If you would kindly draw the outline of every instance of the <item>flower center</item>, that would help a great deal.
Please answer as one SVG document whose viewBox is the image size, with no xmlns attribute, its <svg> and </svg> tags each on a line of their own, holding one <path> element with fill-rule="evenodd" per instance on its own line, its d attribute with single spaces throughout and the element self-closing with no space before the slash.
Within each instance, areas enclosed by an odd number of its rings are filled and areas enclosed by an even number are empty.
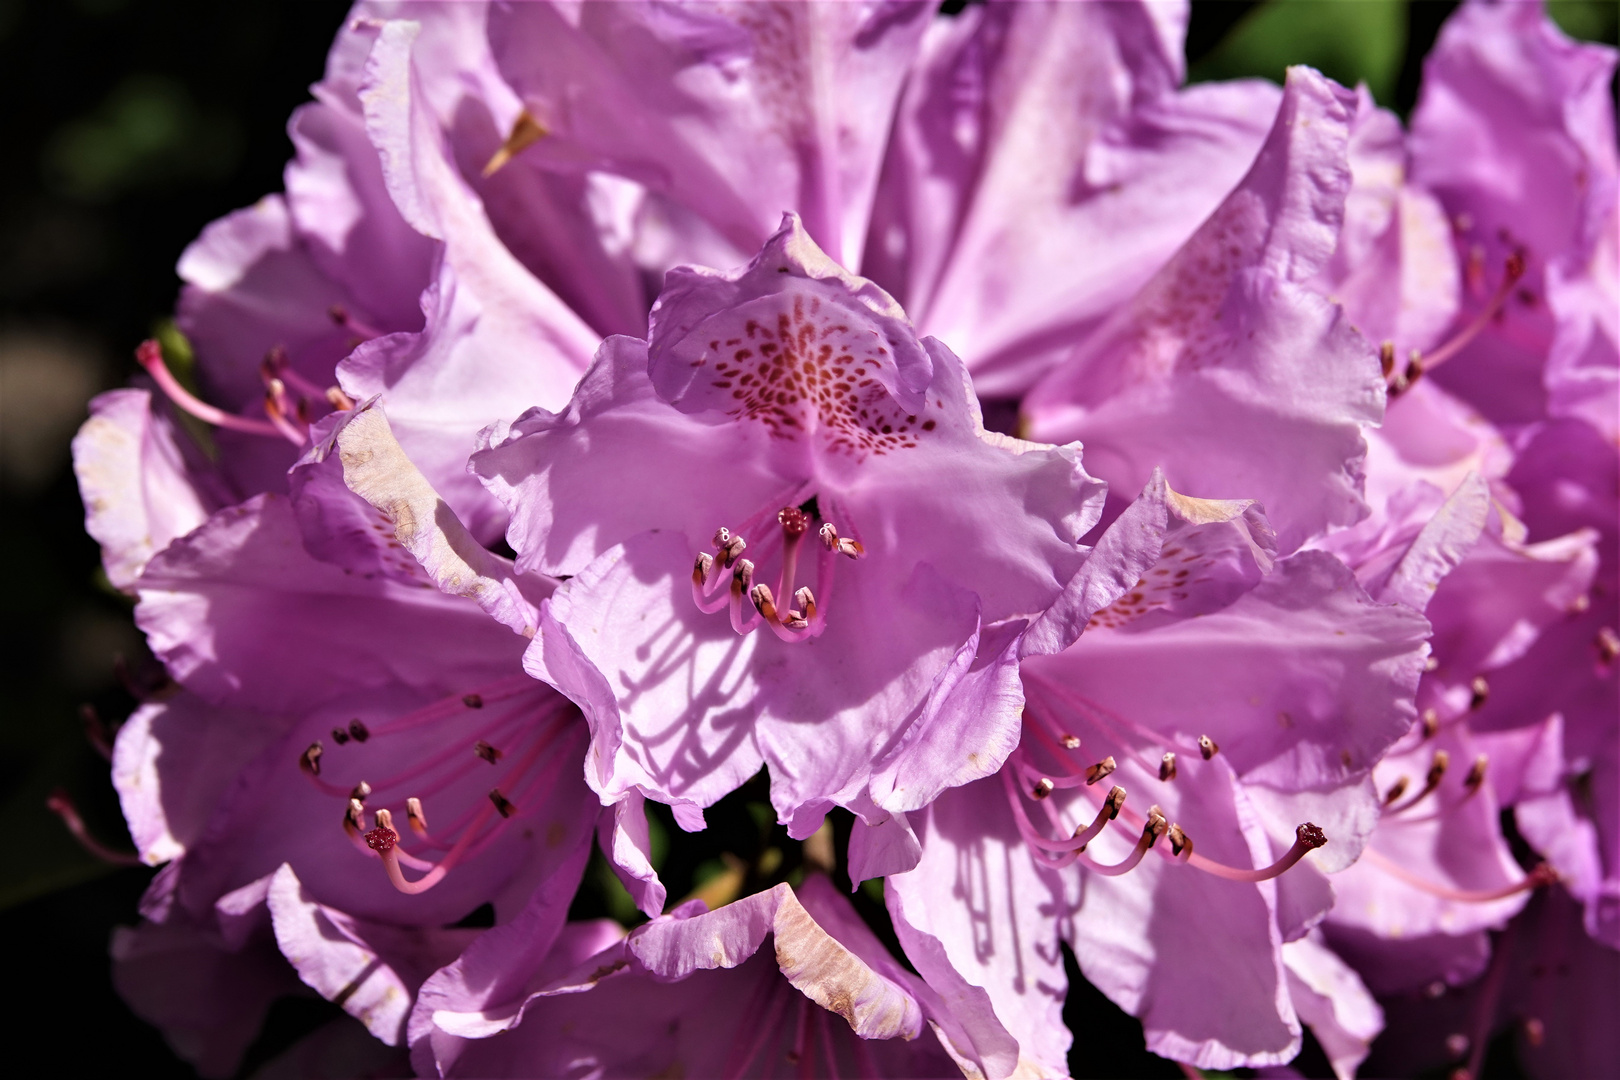
<svg viewBox="0 0 1620 1080">
<path fill-rule="evenodd" d="M 742 636 L 765 624 L 781 639 L 792 644 L 816 636 L 825 624 L 825 610 L 818 606 L 814 592 L 807 586 L 795 587 L 803 540 L 814 522 L 807 506 L 819 517 L 818 501 L 815 496 L 798 506 L 783 506 L 776 515 L 779 528 L 771 537 L 779 541 L 780 557 L 776 587 L 755 582 L 756 562 L 741 556 L 748 546 L 745 537 L 722 526 L 713 537 L 715 553 L 702 552 L 696 557 L 692 577 L 693 598 L 699 609 L 709 614 L 728 608 L 733 629 Z M 859 560 L 865 548 L 855 539 L 840 536 L 834 524 L 826 521 L 817 532 L 824 546 L 817 561 L 817 584 L 826 596 L 830 591 L 835 553 Z M 729 589 L 721 591 L 729 571 Z M 774 553 L 767 547 L 761 558 Z"/>
<path fill-rule="evenodd" d="M 570 703 L 526 676 L 514 676 L 472 692 L 446 698 L 373 727 L 357 719 L 332 730 L 332 740 L 339 748 L 328 757 L 321 741 L 309 744 L 297 763 L 319 792 L 345 801 L 342 825 L 357 850 L 382 860 L 390 880 L 402 893 L 421 893 L 439 883 L 456 865 L 489 849 L 512 821 L 541 804 L 569 760 L 576 760 L 586 733 Z M 428 747 L 421 756 L 379 778 L 374 767 L 378 758 L 401 759 L 400 740 L 412 733 Z M 407 850 L 394 823 L 397 814 L 406 817 L 416 850 Z M 351 786 L 333 783 L 328 773 L 339 771 L 360 778 Z M 466 754 L 444 754 L 445 746 L 465 742 Z M 479 798 L 481 772 L 493 782 Z M 424 874 L 415 881 L 405 878 L 405 868 Z M 375 826 L 367 831 L 364 816 L 370 810 Z M 429 826 L 429 805 L 437 822 Z"/>
</svg>

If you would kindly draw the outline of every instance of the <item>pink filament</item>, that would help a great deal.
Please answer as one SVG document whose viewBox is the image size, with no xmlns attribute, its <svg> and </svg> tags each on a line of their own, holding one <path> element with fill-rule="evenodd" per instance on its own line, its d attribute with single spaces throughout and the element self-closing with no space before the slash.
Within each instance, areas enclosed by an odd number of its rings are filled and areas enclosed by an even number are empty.
<svg viewBox="0 0 1620 1080">
<path fill-rule="evenodd" d="M 264 436 L 279 437 L 283 433 L 269 421 L 245 417 L 223 411 L 198 399 L 182 386 L 167 368 L 159 344 L 149 338 L 136 348 L 136 358 L 175 405 L 190 414 L 212 425 L 232 430 Z"/>
<path fill-rule="evenodd" d="M 1557 873 L 1546 863 L 1540 864 L 1519 882 L 1492 890 L 1461 890 L 1430 882 L 1369 847 L 1363 851 L 1362 857 L 1399 880 L 1421 891 L 1442 899 L 1465 903 L 1487 903 L 1511 897 L 1557 880 Z"/>
<path fill-rule="evenodd" d="M 1524 273 L 1524 259 L 1522 253 L 1515 253 L 1505 263 L 1503 280 L 1496 291 L 1481 311 L 1461 332 L 1433 351 L 1420 357 L 1419 364 L 1421 370 L 1427 373 L 1457 354 L 1479 334 L 1501 308 L 1512 289 Z"/>
<path fill-rule="evenodd" d="M 137 855 L 117 851 L 107 847 L 93 837 L 67 794 L 59 790 L 52 793 L 46 800 L 46 807 L 60 817 L 69 831 L 88 852 L 108 863 L 115 865 L 141 865 L 142 861 Z"/>
</svg>

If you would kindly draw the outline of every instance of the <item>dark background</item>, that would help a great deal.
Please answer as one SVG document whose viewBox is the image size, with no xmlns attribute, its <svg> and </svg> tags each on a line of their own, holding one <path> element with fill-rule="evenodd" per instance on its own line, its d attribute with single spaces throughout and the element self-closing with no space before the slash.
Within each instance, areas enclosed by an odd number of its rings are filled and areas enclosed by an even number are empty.
<svg viewBox="0 0 1620 1080">
<path fill-rule="evenodd" d="M 0 832 L 6 851 L 0 882 L 0 949 L 15 983 L 8 1022 L 11 1071 L 68 1075 L 193 1076 L 153 1030 L 131 1014 L 110 987 L 106 944 L 113 926 L 131 923 L 150 869 L 112 867 L 85 854 L 43 804 L 52 790 L 66 789 L 107 845 L 129 850 L 106 765 L 83 734 L 83 703 L 115 725 L 135 704 L 128 688 L 150 661 L 131 622 L 129 603 L 105 585 L 69 468 L 68 443 L 94 393 L 123 383 L 134 371 L 130 351 L 172 307 L 179 284 L 172 269 L 180 252 L 207 222 L 281 187 L 286 118 L 322 73 L 325 51 L 347 5 L 327 2 L 99 0 L 0 0 L 0 147 L 0 598 Z M 1422 60 L 1453 3 L 1396 0 L 1248 3 L 1194 2 L 1188 53 L 1194 80 L 1257 74 L 1279 79 L 1285 62 L 1310 62 L 1346 84 L 1365 78 L 1379 100 L 1406 115 L 1415 100 Z M 1181 1076 L 1176 1066 L 1141 1052 L 1141 1027 L 1081 982 L 1069 1001 L 1077 1076 Z M 248 1076 L 335 1012 L 323 1001 L 289 1001 L 277 1007 L 242 1071 Z M 1575 36 L 1615 43 L 1617 7 L 1611 0 L 1554 3 L 1553 15 Z M 1320 1051 L 1310 1045 L 1296 1068 L 1327 1076 Z M 1493 1055 L 1486 1075 L 1516 1075 L 1510 1055 Z"/>
</svg>

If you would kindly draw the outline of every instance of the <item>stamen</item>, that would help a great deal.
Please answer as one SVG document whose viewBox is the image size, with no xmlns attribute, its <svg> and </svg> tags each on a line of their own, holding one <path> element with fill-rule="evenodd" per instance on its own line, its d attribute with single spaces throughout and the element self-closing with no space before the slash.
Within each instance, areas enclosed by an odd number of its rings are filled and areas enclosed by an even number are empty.
<svg viewBox="0 0 1620 1080">
<path fill-rule="evenodd" d="M 370 736 L 370 732 L 366 725 L 357 718 L 350 721 L 348 728 L 349 734 L 356 742 L 363 743 L 367 741 Z"/>
<path fill-rule="evenodd" d="M 428 833 L 428 828 L 421 802 L 418 797 L 407 797 L 406 804 L 408 821 L 414 832 L 425 837 Z"/>
<path fill-rule="evenodd" d="M 1464 329 L 1448 341 L 1429 353 L 1414 360 L 1415 374 L 1408 370 L 1407 386 L 1418 376 L 1437 367 L 1453 357 L 1471 342 L 1491 321 L 1498 313 L 1525 271 L 1525 254 L 1516 250 L 1505 259 L 1503 278 L 1496 291 L 1477 315 Z"/>
<path fill-rule="evenodd" d="M 312 777 L 320 777 L 320 759 L 324 751 L 322 744 L 317 740 L 311 744 L 300 756 L 299 761 L 300 768 Z"/>
<path fill-rule="evenodd" d="M 350 798 L 346 807 L 344 821 L 344 830 L 353 838 L 360 838 L 364 830 L 363 816 L 364 812 L 363 802 L 356 798 Z"/>
<path fill-rule="evenodd" d="M 498 788 L 492 788 L 488 796 L 495 808 L 503 818 L 511 818 L 516 812 L 516 807 L 502 794 Z"/>
<path fill-rule="evenodd" d="M 1174 752 L 1166 752 L 1162 758 L 1159 770 L 1159 778 L 1161 782 L 1167 782 L 1174 779 L 1177 775 L 1176 756 Z"/>
<path fill-rule="evenodd" d="M 485 706 L 482 696 L 476 693 L 470 693 L 462 696 L 462 701 L 465 706 L 470 709 L 481 709 Z"/>
<path fill-rule="evenodd" d="M 350 741 L 350 737 L 346 730 L 338 728 L 332 728 L 331 735 L 336 744 L 341 746 L 346 744 Z"/>
<path fill-rule="evenodd" d="M 79 713 L 87 741 L 106 760 L 111 761 L 113 751 L 110 731 L 93 705 L 86 702 L 80 706 Z"/>
<path fill-rule="evenodd" d="M 1382 374 L 1387 380 L 1393 373 L 1395 361 L 1395 347 L 1393 341 L 1385 340 L 1380 345 L 1380 362 Z"/>
<path fill-rule="evenodd" d="M 1180 856 L 1185 849 L 1187 856 L 1182 862 L 1189 861 L 1193 853 L 1193 843 L 1178 824 L 1172 823 L 1168 829 L 1167 838 L 1171 845 L 1173 854 Z"/>
<path fill-rule="evenodd" d="M 277 432 L 296 446 L 303 446 L 306 441 L 306 432 L 299 430 L 288 417 L 298 415 L 288 404 L 285 387 L 281 380 L 272 378 L 268 381 L 265 398 L 265 411 Z"/>
<path fill-rule="evenodd" d="M 342 304 L 333 304 L 328 309 L 328 316 L 334 324 L 349 330 L 359 336 L 363 340 L 384 336 L 384 332 L 356 318 Z"/>
<path fill-rule="evenodd" d="M 318 398 L 325 397 L 329 398 L 334 389 L 341 395 L 341 390 L 336 387 L 324 390 L 300 374 L 292 367 L 286 349 L 282 346 L 278 345 L 271 348 L 266 354 L 260 365 L 261 377 L 267 386 L 271 380 L 278 378 L 297 389 L 301 394 Z"/>
<path fill-rule="evenodd" d="M 1324 846 L 1328 841 L 1320 827 L 1308 822 L 1297 826 L 1295 843 L 1284 855 L 1269 867 L 1247 870 L 1228 866 L 1189 852 L 1186 861 L 1197 868 L 1229 880 L 1252 883 L 1271 879 L 1281 875 L 1301 860 L 1308 852 Z"/>
<path fill-rule="evenodd" d="M 1612 665 L 1620 654 L 1620 636 L 1613 627 L 1604 626 L 1597 632 L 1594 643 L 1598 653 L 1600 664 L 1605 667 Z"/>
<path fill-rule="evenodd" d="M 1386 872 L 1416 889 L 1442 899 L 1468 903 L 1487 903 L 1513 896 L 1520 892 L 1551 884 L 1559 879 L 1557 873 L 1548 863 L 1540 863 L 1519 883 L 1493 890 L 1476 891 L 1455 889 L 1428 881 L 1370 847 L 1363 851 L 1362 857 Z"/>
<path fill-rule="evenodd" d="M 1219 751 L 1218 745 L 1208 735 L 1200 735 L 1198 738 L 1198 745 L 1202 758 L 1207 761 L 1212 759 Z"/>
<path fill-rule="evenodd" d="M 1101 761 L 1089 766 L 1086 772 L 1086 782 L 1088 786 L 1093 785 L 1113 773 L 1117 767 L 1114 757 L 1110 755 L 1106 757 Z"/>
<path fill-rule="evenodd" d="M 1468 796 L 1475 794 L 1482 784 L 1487 772 L 1489 760 L 1488 755 L 1481 753 L 1475 759 L 1463 782 Z"/>
<path fill-rule="evenodd" d="M 1449 753 L 1444 750 L 1437 750 L 1432 758 L 1430 766 L 1426 774 L 1424 786 L 1411 798 L 1398 807 L 1389 807 L 1407 786 L 1407 778 L 1403 776 L 1397 784 L 1386 797 L 1385 805 L 1393 812 L 1401 812 L 1411 809 L 1435 791 L 1440 784 L 1449 766 Z"/>
<path fill-rule="evenodd" d="M 1476 711 L 1484 706 L 1489 696 L 1489 684 L 1483 675 L 1476 675 L 1470 682 L 1471 696 L 1469 707 L 1470 711 Z"/>
<path fill-rule="evenodd" d="M 801 624 L 793 628 L 802 628 L 815 619 L 816 605 L 814 595 L 809 587 L 801 587 L 795 591 L 795 601 L 798 605 L 798 611 L 793 613 L 795 622 Z"/>
<path fill-rule="evenodd" d="M 1106 865 L 1089 864 L 1089 869 L 1096 873 L 1106 876 L 1120 876 L 1134 868 L 1139 864 L 1146 853 L 1168 829 L 1168 824 L 1159 806 L 1153 805 L 1150 810 L 1140 838 L 1130 854 L 1120 864 Z"/>
<path fill-rule="evenodd" d="M 483 740 L 478 740 L 474 746 L 474 753 L 478 757 L 492 765 L 496 764 L 504 755 L 502 751 Z"/>
<path fill-rule="evenodd" d="M 1081 740 L 1073 734 L 1064 733 L 1059 736 L 1059 740 L 1064 748 L 1068 750 L 1075 750 L 1080 748 L 1081 744 Z"/>
<path fill-rule="evenodd" d="M 1074 850 L 1078 852 L 1084 851 L 1089 843 L 1100 834 L 1108 822 L 1114 820 L 1118 817 L 1127 797 L 1125 789 L 1115 784 L 1111 789 L 1091 824 L 1083 829 L 1076 829 L 1072 840 L 1079 845 Z"/>
<path fill-rule="evenodd" d="M 272 423 L 226 412 L 197 398 L 181 384 L 167 368 L 158 342 L 149 339 L 138 345 L 135 356 L 138 361 L 173 404 L 189 414 L 217 427 L 253 434 L 274 437 L 280 437 L 282 432 Z"/>
<path fill-rule="evenodd" d="M 1050 778 L 1042 777 L 1034 786 L 1031 793 L 1033 798 L 1037 800 L 1041 800 L 1047 798 L 1056 787 Z"/>
<path fill-rule="evenodd" d="M 832 523 L 825 523 L 818 533 L 829 551 L 842 554 L 852 559 L 860 559 L 864 554 L 864 548 L 859 541 L 849 538 L 840 538 L 836 528 Z"/>
<path fill-rule="evenodd" d="M 1410 783 L 1408 776 L 1402 775 L 1395 782 L 1386 793 L 1383 800 L 1383 804 L 1387 808 L 1403 796 Z"/>
<path fill-rule="evenodd" d="M 749 618 L 745 623 L 742 605 L 742 597 L 751 595 L 754 566 L 753 561 L 739 558 L 733 571 L 729 597 L 729 616 L 734 631 L 741 636 L 750 632 L 759 624 L 757 616 Z"/>
<path fill-rule="evenodd" d="M 325 398 L 335 411 L 351 411 L 355 406 L 355 402 L 339 387 L 335 385 L 327 388 L 324 392 Z"/>
<path fill-rule="evenodd" d="M 1422 726 L 1423 736 L 1425 740 L 1432 738 L 1438 733 L 1440 725 L 1439 715 L 1437 710 L 1431 707 L 1423 710 L 1420 718 Z"/>
<path fill-rule="evenodd" d="M 118 851 L 106 846 L 92 836 L 70 797 L 65 791 L 58 789 L 45 799 L 46 808 L 59 816 L 70 833 L 92 855 L 112 865 L 141 865 L 142 861 L 138 855 Z"/>
</svg>

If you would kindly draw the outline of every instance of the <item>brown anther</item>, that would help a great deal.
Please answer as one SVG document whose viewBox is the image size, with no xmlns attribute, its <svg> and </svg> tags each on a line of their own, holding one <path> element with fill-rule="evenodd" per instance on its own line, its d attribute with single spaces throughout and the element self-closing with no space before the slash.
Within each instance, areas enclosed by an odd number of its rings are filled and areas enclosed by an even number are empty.
<svg viewBox="0 0 1620 1080">
<path fill-rule="evenodd" d="M 1400 377 L 1401 391 L 1408 389 L 1422 377 L 1424 370 L 1423 360 L 1420 352 L 1414 348 L 1411 353 L 1406 367 Z"/>
<path fill-rule="evenodd" d="M 1425 790 L 1432 790 L 1440 783 L 1449 766 L 1449 753 L 1444 750 L 1437 750 L 1434 755 L 1425 779 Z"/>
<path fill-rule="evenodd" d="M 363 780 L 354 786 L 350 793 L 350 799 L 363 804 L 365 800 L 369 797 L 373 790 L 370 784 Z"/>
<path fill-rule="evenodd" d="M 546 136 L 549 130 L 525 108 L 519 114 L 506 138 L 483 167 L 482 176 L 487 180 L 520 153 Z"/>
<path fill-rule="evenodd" d="M 777 616 L 775 603 L 772 591 L 766 584 L 760 583 L 752 588 L 749 593 L 750 599 L 763 618 L 774 622 Z"/>
<path fill-rule="evenodd" d="M 1155 804 L 1150 807 L 1144 827 L 1143 838 L 1146 842 L 1147 847 L 1151 848 L 1169 830 L 1169 824 L 1160 807 Z"/>
<path fill-rule="evenodd" d="M 343 745 L 350 741 L 350 737 L 346 730 L 338 728 L 332 728 L 331 733 L 332 737 L 337 745 Z"/>
<path fill-rule="evenodd" d="M 339 326 L 343 326 L 347 324 L 349 320 L 349 315 L 345 307 L 340 304 L 332 304 L 328 309 L 327 313 L 330 320 L 335 324 Z"/>
<path fill-rule="evenodd" d="M 475 744 L 473 749 L 476 756 L 493 765 L 497 763 L 504 755 L 502 751 L 483 740 L 479 740 Z"/>
<path fill-rule="evenodd" d="M 1169 827 L 1166 835 L 1171 845 L 1173 854 L 1180 856 L 1185 848 L 1189 859 L 1193 848 L 1193 843 L 1178 824 L 1172 823 Z"/>
<path fill-rule="evenodd" d="M 360 836 L 364 831 L 364 805 L 357 799 L 351 798 L 348 802 L 345 813 L 344 828 L 354 836 Z"/>
<path fill-rule="evenodd" d="M 1524 1020 L 1523 1025 L 1526 1040 L 1532 1048 L 1541 1046 L 1545 1038 L 1545 1026 L 1542 1020 L 1536 1017 L 1529 1017 Z"/>
<path fill-rule="evenodd" d="M 718 554 L 723 567 L 730 567 L 734 565 L 746 548 L 746 540 L 740 536 L 730 536 L 723 545 L 718 545 L 719 549 Z"/>
<path fill-rule="evenodd" d="M 428 830 L 424 812 L 419 798 L 413 796 L 406 799 L 406 807 L 408 822 L 413 830 L 420 835 L 426 835 Z"/>
<path fill-rule="evenodd" d="M 1174 779 L 1177 775 L 1176 756 L 1174 752 L 1166 752 L 1162 757 L 1159 770 L 1159 779 L 1166 782 Z"/>
<path fill-rule="evenodd" d="M 1327 844 L 1328 839 L 1321 828 L 1310 822 L 1299 824 L 1296 830 L 1296 843 L 1312 850 L 1319 849 Z"/>
<path fill-rule="evenodd" d="M 746 559 L 739 559 L 733 568 L 731 590 L 735 594 L 740 596 L 746 594 L 750 591 L 754 567 L 753 561 Z"/>
<path fill-rule="evenodd" d="M 1476 711 L 1484 706 L 1489 696 L 1489 685 L 1484 675 L 1476 675 L 1470 682 L 1471 697 L 1469 707 L 1470 711 Z"/>
<path fill-rule="evenodd" d="M 800 587 L 794 594 L 796 604 L 798 605 L 797 618 L 806 624 L 814 620 L 817 608 L 813 592 L 807 587 Z"/>
<path fill-rule="evenodd" d="M 1081 741 L 1077 736 L 1065 733 L 1059 736 L 1059 743 L 1067 750 L 1077 750 L 1081 745 Z"/>
<path fill-rule="evenodd" d="M 732 535 L 729 529 L 723 526 L 717 529 L 713 537 L 713 545 L 720 551 L 724 551 L 730 543 L 732 539 Z"/>
<path fill-rule="evenodd" d="M 829 522 L 823 525 L 819 532 L 820 537 L 829 551 L 843 554 L 853 559 L 861 557 L 864 553 L 864 548 L 859 542 L 850 538 L 840 538 L 835 526 Z"/>
<path fill-rule="evenodd" d="M 1481 753 L 1474 760 L 1463 782 L 1465 788 L 1470 795 L 1477 791 L 1486 776 L 1489 761 L 1488 755 Z"/>
<path fill-rule="evenodd" d="M 300 755 L 299 762 L 300 769 L 317 778 L 320 774 L 320 759 L 324 751 L 323 746 L 319 741 L 315 741 Z"/>
<path fill-rule="evenodd" d="M 1383 800 L 1385 806 L 1389 806 L 1399 799 L 1406 791 L 1410 782 L 1408 777 L 1403 775 L 1399 777 L 1386 793 Z"/>
<path fill-rule="evenodd" d="M 1383 376 L 1387 379 L 1393 373 L 1395 361 L 1395 347 L 1393 342 L 1386 340 L 1380 344 L 1380 363 Z"/>
<path fill-rule="evenodd" d="M 1122 786 L 1114 785 L 1105 800 L 1103 809 L 1107 811 L 1110 820 L 1116 819 L 1124 805 L 1127 797 L 1126 791 Z"/>
<path fill-rule="evenodd" d="M 1200 735 L 1198 739 L 1198 745 L 1202 758 L 1207 761 L 1212 759 L 1219 752 L 1219 746 L 1208 735 Z"/>
<path fill-rule="evenodd" d="M 369 739 L 370 735 L 368 728 L 358 719 L 352 719 L 348 726 L 348 731 L 350 735 L 356 742 L 363 743 Z"/>
<path fill-rule="evenodd" d="M 1505 278 L 1510 282 L 1516 281 L 1525 273 L 1526 261 L 1524 250 L 1516 250 L 1507 257 L 1504 267 Z"/>
<path fill-rule="evenodd" d="M 1031 794 L 1033 798 L 1039 800 L 1047 798 L 1055 788 L 1055 784 L 1050 778 L 1042 777 L 1032 787 Z"/>
<path fill-rule="evenodd" d="M 714 558 L 707 553 L 699 553 L 695 560 L 692 576 L 693 586 L 702 587 L 706 582 L 714 564 Z"/>
<path fill-rule="evenodd" d="M 1575 597 L 1571 602 L 1566 609 L 1566 613 L 1570 615 L 1577 615 L 1582 614 L 1591 608 L 1591 599 L 1589 594 L 1584 593 Z"/>
<path fill-rule="evenodd" d="M 462 696 L 462 701 L 465 706 L 470 709 L 479 709 L 483 708 L 484 704 L 483 698 L 478 693 L 470 693 Z"/>
<path fill-rule="evenodd" d="M 1431 707 L 1423 710 L 1420 718 L 1424 739 L 1432 738 L 1439 732 L 1440 724 L 1438 711 Z"/>
<path fill-rule="evenodd" d="M 325 397 L 335 411 L 351 411 L 356 403 L 336 385 L 326 388 Z"/>
<path fill-rule="evenodd" d="M 796 506 L 787 506 L 778 511 L 778 521 L 787 537 L 792 538 L 802 537 L 809 527 L 809 517 Z"/>
<path fill-rule="evenodd" d="M 1439 666 L 1439 662 L 1437 657 L 1432 654 L 1425 658 L 1423 671 L 1426 673 L 1431 673 L 1437 670 Z"/>
<path fill-rule="evenodd" d="M 1612 664 L 1620 654 L 1620 636 L 1614 628 L 1604 626 L 1597 632 L 1594 643 L 1601 663 L 1606 666 Z"/>
<path fill-rule="evenodd" d="M 1110 755 L 1106 757 L 1101 761 L 1089 766 L 1086 772 L 1086 784 L 1093 785 L 1113 773 L 1117 767 L 1114 757 Z"/>
<path fill-rule="evenodd" d="M 503 818 L 510 818 L 516 811 L 515 806 L 496 788 L 492 788 L 489 793 L 489 798 Z"/>
</svg>

